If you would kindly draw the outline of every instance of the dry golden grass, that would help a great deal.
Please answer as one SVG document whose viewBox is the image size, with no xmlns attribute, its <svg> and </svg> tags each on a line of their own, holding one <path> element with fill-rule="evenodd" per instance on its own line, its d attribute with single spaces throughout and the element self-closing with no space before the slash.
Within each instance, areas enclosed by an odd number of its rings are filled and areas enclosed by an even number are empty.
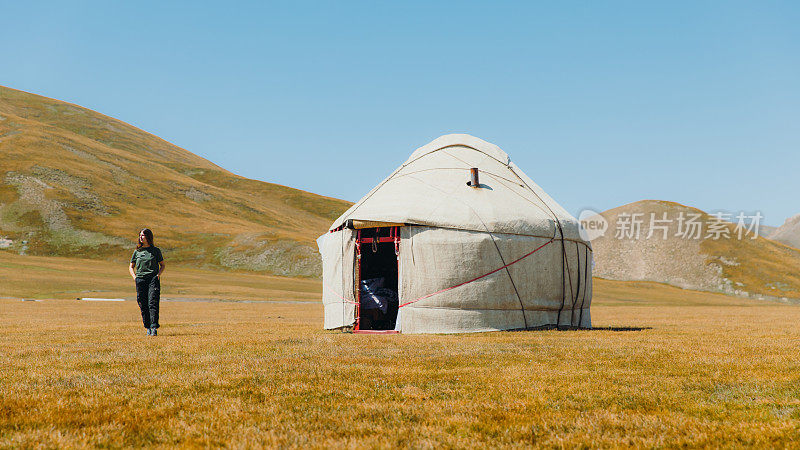
<svg viewBox="0 0 800 450">
<path fill-rule="evenodd" d="M 161 336 L 145 337 L 135 302 L 95 303 L 61 300 L 34 302 L 1 299 L 0 353 L 4 359 L 0 379 L 0 446 L 292 446 L 333 447 L 634 446 L 800 446 L 800 358 L 798 354 L 800 307 L 683 290 L 656 284 L 597 280 L 592 312 L 595 330 L 484 333 L 480 334 L 369 336 L 323 331 L 320 303 L 163 303 Z M 206 273 L 207 283 L 233 292 L 241 275 Z M 179 279 L 198 281 L 190 272 L 175 272 L 164 280 L 165 297 Z M 111 283 L 111 270 L 93 283 Z M 271 282 L 265 282 L 264 297 L 270 297 Z"/>
<path fill-rule="evenodd" d="M 74 299 L 80 297 L 123 298 L 135 299 L 135 287 L 128 273 L 128 263 L 113 264 L 108 262 L 69 258 L 51 257 L 21 256 L 6 252 L 0 252 L 0 297 L 9 297 L 39 299 Z M 222 272 L 193 269 L 168 264 L 162 280 L 165 286 L 163 297 L 176 298 L 199 298 L 238 300 L 294 300 L 313 301 L 319 298 L 320 282 L 312 279 L 280 277 L 243 272 Z"/>
</svg>

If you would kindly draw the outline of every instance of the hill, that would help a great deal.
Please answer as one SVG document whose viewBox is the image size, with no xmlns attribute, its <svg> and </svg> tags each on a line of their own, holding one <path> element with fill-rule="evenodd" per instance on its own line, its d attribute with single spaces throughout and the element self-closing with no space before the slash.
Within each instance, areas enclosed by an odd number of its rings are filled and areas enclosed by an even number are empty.
<svg viewBox="0 0 800 450">
<path fill-rule="evenodd" d="M 641 280 L 662 282 L 689 289 L 707 290 L 754 297 L 800 298 L 800 250 L 760 237 L 752 239 L 753 235 L 742 229 L 741 240 L 735 223 L 719 220 L 703 211 L 673 202 L 647 200 L 629 204 L 600 213 L 608 223 L 608 230 L 604 236 L 592 240 L 596 265 L 593 275 L 614 280 Z M 701 226 L 689 225 L 690 218 Z M 651 218 L 655 219 L 653 229 L 651 234 Z M 632 228 L 639 228 L 638 237 Z M 639 227 L 630 226 L 638 221 Z"/>
<path fill-rule="evenodd" d="M 768 235 L 770 239 L 780 242 L 792 247 L 800 249 L 800 213 L 786 220 L 784 224 Z"/>
<path fill-rule="evenodd" d="M 0 86 L 0 152 L 3 162 L 0 168 L 0 245 L 4 250 L 21 254 L 88 257 L 124 261 L 128 259 L 138 229 L 148 227 L 154 229 L 157 245 L 163 248 L 171 261 L 194 266 L 265 271 L 273 274 L 293 276 L 316 276 L 321 270 L 314 239 L 326 230 L 330 222 L 349 207 L 350 203 L 283 186 L 240 177 L 190 152 L 123 122 L 79 106 Z"/>
</svg>

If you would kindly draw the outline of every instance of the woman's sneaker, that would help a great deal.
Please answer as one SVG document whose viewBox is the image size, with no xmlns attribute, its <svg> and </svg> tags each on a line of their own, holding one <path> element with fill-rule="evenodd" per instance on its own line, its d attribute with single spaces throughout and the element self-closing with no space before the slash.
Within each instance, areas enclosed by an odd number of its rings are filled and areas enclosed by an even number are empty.
<svg viewBox="0 0 800 450">
<path fill-rule="evenodd" d="M 150 335 L 153 336 L 157 336 L 157 329 L 155 328 L 151 328 L 150 331 Z"/>
<path fill-rule="evenodd" d="M 146 328 L 146 334 L 147 336 L 151 336 L 152 334 L 152 330 L 148 328 L 147 330 Z"/>
</svg>

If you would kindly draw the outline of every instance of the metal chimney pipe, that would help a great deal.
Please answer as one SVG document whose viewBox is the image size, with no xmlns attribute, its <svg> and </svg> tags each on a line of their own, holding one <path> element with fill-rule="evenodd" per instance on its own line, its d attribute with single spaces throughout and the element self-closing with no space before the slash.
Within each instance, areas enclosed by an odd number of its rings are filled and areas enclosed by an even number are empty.
<svg viewBox="0 0 800 450">
<path fill-rule="evenodd" d="M 479 172 L 478 168 L 471 168 L 470 171 L 471 179 L 469 185 L 472 187 L 477 188 L 480 186 L 479 179 Z"/>
</svg>

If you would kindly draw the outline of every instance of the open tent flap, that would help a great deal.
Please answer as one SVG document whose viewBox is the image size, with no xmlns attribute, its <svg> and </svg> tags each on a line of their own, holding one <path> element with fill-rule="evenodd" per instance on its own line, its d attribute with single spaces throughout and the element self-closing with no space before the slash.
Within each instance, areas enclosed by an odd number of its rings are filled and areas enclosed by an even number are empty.
<svg viewBox="0 0 800 450">
<path fill-rule="evenodd" d="M 352 325 L 355 323 L 356 302 L 353 276 L 355 265 L 355 231 L 346 228 L 332 233 L 326 233 L 317 240 L 323 263 L 323 294 L 322 299 L 324 307 L 324 329 L 334 329 Z"/>
</svg>

